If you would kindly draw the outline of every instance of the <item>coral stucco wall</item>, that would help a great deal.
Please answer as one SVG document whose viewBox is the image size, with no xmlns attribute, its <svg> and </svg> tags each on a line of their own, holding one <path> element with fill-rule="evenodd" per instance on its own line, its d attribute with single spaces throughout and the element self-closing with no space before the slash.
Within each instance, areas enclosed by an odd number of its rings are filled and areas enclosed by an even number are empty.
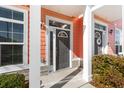
<svg viewBox="0 0 124 93">
<path fill-rule="evenodd" d="M 74 37 L 73 42 L 73 49 L 74 57 L 81 58 L 83 58 L 83 17 L 79 18 L 78 17 L 74 19 L 73 22 L 73 39 Z"/>
<path fill-rule="evenodd" d="M 110 34 L 110 32 L 108 38 L 109 36 L 109 47 L 108 51 L 110 51 L 108 53 L 112 55 L 115 55 L 115 50 L 116 52 L 115 47 L 115 28 L 123 29 L 122 28 L 122 19 L 119 19 L 115 21 L 108 25 L 109 28 L 108 29 L 109 32 L 112 28 L 113 32 L 113 33 Z"/>
<path fill-rule="evenodd" d="M 108 24 L 108 31 L 113 30 L 113 32 L 112 33 L 108 33 L 108 54 L 114 55 L 115 53 L 115 28 L 113 24 Z"/>
</svg>

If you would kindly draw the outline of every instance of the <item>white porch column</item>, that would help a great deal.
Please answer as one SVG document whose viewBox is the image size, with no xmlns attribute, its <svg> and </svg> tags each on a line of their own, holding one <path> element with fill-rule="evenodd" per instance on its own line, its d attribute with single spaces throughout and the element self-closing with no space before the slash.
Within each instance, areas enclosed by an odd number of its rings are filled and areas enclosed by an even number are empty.
<svg viewBox="0 0 124 93">
<path fill-rule="evenodd" d="M 122 52 L 124 56 L 124 6 L 122 6 Z"/>
<path fill-rule="evenodd" d="M 93 48 L 92 45 L 93 36 L 92 35 L 92 15 L 91 8 L 88 4 L 88 6 L 86 6 L 84 17 L 84 24 L 85 28 L 84 26 L 83 37 L 83 80 L 87 81 L 87 82 L 91 80 L 92 72 L 91 65 L 92 65 L 91 61 L 92 57 L 92 51 L 93 53 L 92 48 Z"/>
<path fill-rule="evenodd" d="M 41 32 L 40 26 L 41 16 L 41 6 L 36 6 L 32 5 L 31 7 L 30 5 L 30 61 L 29 65 L 30 63 L 29 72 L 29 87 L 32 88 L 40 88 L 40 60 L 41 62 L 40 57 L 40 40 L 41 34 L 40 36 Z"/>
</svg>

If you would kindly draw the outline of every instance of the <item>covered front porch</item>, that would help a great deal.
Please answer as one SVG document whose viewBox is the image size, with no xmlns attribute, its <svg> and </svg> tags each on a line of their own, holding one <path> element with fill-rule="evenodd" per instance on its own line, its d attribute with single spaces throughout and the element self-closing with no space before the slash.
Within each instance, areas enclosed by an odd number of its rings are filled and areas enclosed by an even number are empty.
<svg viewBox="0 0 124 93">
<path fill-rule="evenodd" d="M 81 71 L 80 69 L 76 68 L 72 68 L 72 65 L 70 60 L 70 64 L 71 64 L 69 67 L 73 69 L 66 68 L 68 69 L 63 69 L 63 71 L 58 71 L 55 73 L 53 73 L 50 74 L 46 76 L 42 76 L 42 73 L 40 78 L 40 65 L 35 63 L 37 62 L 36 61 L 40 63 L 40 46 L 42 42 L 40 42 L 40 22 L 39 20 L 41 19 L 42 15 L 40 17 L 41 11 L 41 6 L 30 6 L 30 12 L 31 10 L 30 17 L 31 24 L 30 27 L 31 32 L 30 35 L 30 46 L 31 44 L 30 49 L 30 71 L 29 75 L 30 87 L 40 87 L 40 81 L 41 79 L 43 84 L 42 87 L 81 87 L 80 86 L 82 82 L 82 84 L 82 85 L 92 80 L 92 61 L 91 63 L 92 57 L 95 53 L 96 52 L 96 55 L 101 54 L 108 54 L 112 55 L 112 53 L 109 52 L 109 45 L 111 48 L 111 42 L 108 43 L 109 39 L 108 38 L 110 37 L 107 37 L 113 33 L 112 29 L 105 28 L 105 30 L 108 30 L 105 33 L 104 38 L 101 38 L 101 41 L 98 40 L 98 42 L 96 41 L 99 44 L 101 42 L 105 44 L 102 44 L 102 46 L 95 46 L 95 31 L 94 23 L 95 23 L 94 19 L 99 19 L 105 22 L 106 24 L 106 22 L 110 23 L 116 20 L 118 20 L 118 18 L 122 18 L 122 25 L 123 23 L 123 17 L 121 17 L 118 15 L 113 16 L 115 17 L 111 17 L 108 13 L 108 11 L 106 11 L 107 13 L 104 13 L 107 15 L 99 15 L 99 14 L 107 9 L 112 9 L 117 8 L 122 9 L 122 14 L 119 14 L 121 15 L 123 14 L 123 7 L 121 6 L 117 7 L 111 6 L 85 6 L 85 12 L 80 15 L 79 17 L 83 15 L 83 39 L 83 51 L 82 49 L 83 55 L 83 70 Z M 74 72 L 76 71 L 79 72 L 77 75 L 75 74 L 71 76 L 69 75 Z M 113 54 L 117 55 L 121 53 L 117 52 L 119 53 L 114 52 Z M 122 43 L 122 53 L 120 54 L 123 54 L 123 42 Z M 54 68 L 53 66 L 53 71 L 55 72 L 56 70 L 55 66 Z M 35 45 L 34 42 L 33 37 L 37 37 L 35 39 Z M 37 25 L 33 23 L 33 21 L 37 22 Z M 111 20 L 105 20 L 106 17 L 107 19 L 111 18 Z M 32 31 L 34 31 L 35 28 L 37 31 L 37 33 Z M 100 16 L 101 17 L 95 16 L 94 16 L 95 14 Z M 122 28 L 122 34 L 123 36 L 123 26 Z M 79 80 L 81 83 L 75 83 L 77 82 Z M 35 57 L 35 60 L 34 57 L 32 57 L 36 55 L 39 55 Z M 104 30 L 104 26 L 103 28 L 100 28 L 100 29 Z M 96 48 L 94 47 L 97 47 L 97 52 L 95 50 Z M 98 10 L 102 8 L 104 9 L 102 10 Z M 38 17 L 33 17 L 36 16 L 36 13 Z M 53 59 L 53 64 L 55 64 L 54 61 Z M 100 25 L 97 29 L 98 30 L 100 26 L 101 27 Z M 123 40 L 124 40 L 122 36 L 122 42 Z M 106 38 L 108 40 L 103 40 Z M 71 56 L 70 59 L 71 61 L 72 60 Z M 101 22 L 95 21 L 99 23 Z M 78 86 L 74 86 L 76 85 L 79 85 Z M 72 51 L 73 50 L 69 51 L 72 52 Z M 116 25 L 118 24 L 117 22 Z M 75 85 L 73 86 L 74 83 Z M 109 10 L 111 11 L 113 10 Z M 111 39 L 110 41 L 112 41 Z M 35 46 L 35 50 L 34 48 Z M 35 74 L 35 78 L 34 76 Z M 75 81 L 76 79 L 77 81 Z"/>
</svg>

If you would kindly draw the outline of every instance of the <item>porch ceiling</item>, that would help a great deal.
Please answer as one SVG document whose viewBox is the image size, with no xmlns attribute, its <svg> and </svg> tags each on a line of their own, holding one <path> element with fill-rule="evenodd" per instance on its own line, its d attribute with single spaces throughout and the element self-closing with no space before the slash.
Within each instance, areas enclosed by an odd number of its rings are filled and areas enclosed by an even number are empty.
<svg viewBox="0 0 124 93">
<path fill-rule="evenodd" d="M 102 7 L 94 12 L 95 14 L 111 22 L 113 22 L 114 21 L 122 18 L 122 10 L 121 5 L 106 5 Z"/>
<path fill-rule="evenodd" d="M 53 11 L 56 12 L 69 16 L 73 17 L 77 17 L 83 14 L 81 13 L 84 13 L 85 9 L 85 5 L 43 5 L 42 7 Z"/>
</svg>

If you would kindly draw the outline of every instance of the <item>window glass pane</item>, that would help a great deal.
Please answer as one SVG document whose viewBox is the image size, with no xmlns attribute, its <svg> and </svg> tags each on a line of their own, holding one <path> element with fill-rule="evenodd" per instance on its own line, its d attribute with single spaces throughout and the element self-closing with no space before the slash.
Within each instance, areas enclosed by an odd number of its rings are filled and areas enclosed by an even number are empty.
<svg viewBox="0 0 124 93">
<path fill-rule="evenodd" d="M 12 10 L 0 7 L 0 17 L 9 18 L 11 19 L 12 17 Z"/>
<path fill-rule="evenodd" d="M 13 12 L 13 19 L 23 21 L 24 19 L 24 14 L 22 12 L 14 11 Z"/>
<path fill-rule="evenodd" d="M 65 23 L 57 22 L 58 21 L 49 20 L 49 25 L 52 26 L 61 28 L 66 29 L 70 29 L 70 25 Z"/>
<path fill-rule="evenodd" d="M 13 64 L 18 64 L 23 62 L 23 46 L 21 45 L 14 45 L 13 48 Z"/>
<path fill-rule="evenodd" d="M 13 32 L 22 33 L 23 33 L 23 24 L 21 24 L 13 23 Z"/>
<path fill-rule="evenodd" d="M 1 58 L 0 62 L 0 66 L 8 65 L 17 64 L 23 63 L 23 45 L 1 45 L 0 48 Z"/>
<path fill-rule="evenodd" d="M 0 21 L 0 31 L 4 31 L 11 32 L 12 30 L 12 23 L 8 22 Z"/>
<path fill-rule="evenodd" d="M 12 42 L 12 33 L 2 32 L 0 32 L 0 42 Z"/>
<path fill-rule="evenodd" d="M 13 42 L 23 42 L 23 34 L 21 34 L 13 33 Z"/>
<path fill-rule="evenodd" d="M 115 31 L 115 42 L 118 46 L 120 43 L 120 31 Z"/>
<path fill-rule="evenodd" d="M 23 56 L 22 55 L 18 55 L 14 54 L 13 57 L 13 64 L 19 64 L 23 63 Z"/>
<path fill-rule="evenodd" d="M 1 45 L 0 49 L 1 47 L 1 65 L 3 66 L 4 65 L 8 65 L 12 64 L 12 46 L 8 45 Z"/>
<path fill-rule="evenodd" d="M 22 50 L 23 46 L 24 45 L 14 45 L 13 48 L 14 46 L 13 53 L 13 54 L 20 55 L 22 55 L 23 49 Z"/>
</svg>

